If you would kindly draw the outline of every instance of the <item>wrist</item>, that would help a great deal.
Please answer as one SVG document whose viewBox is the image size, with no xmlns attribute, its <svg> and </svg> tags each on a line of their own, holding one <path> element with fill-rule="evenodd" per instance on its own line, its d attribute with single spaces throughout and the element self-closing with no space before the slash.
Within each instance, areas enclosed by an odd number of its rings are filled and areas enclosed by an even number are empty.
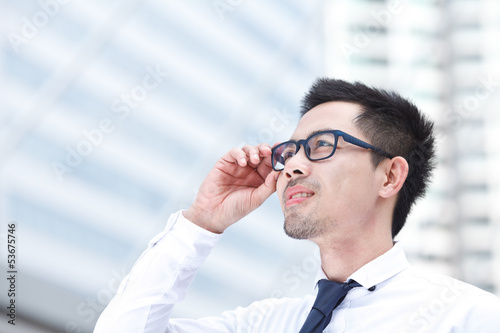
<svg viewBox="0 0 500 333">
<path fill-rule="evenodd" d="M 186 210 L 182 211 L 182 213 L 185 219 L 198 226 L 210 232 L 214 233 L 219 234 L 223 233 L 224 230 L 220 230 L 220 229 L 213 226 L 213 224 L 210 219 L 207 218 L 208 214 L 207 214 L 196 209 L 192 207 L 191 207 Z"/>
</svg>

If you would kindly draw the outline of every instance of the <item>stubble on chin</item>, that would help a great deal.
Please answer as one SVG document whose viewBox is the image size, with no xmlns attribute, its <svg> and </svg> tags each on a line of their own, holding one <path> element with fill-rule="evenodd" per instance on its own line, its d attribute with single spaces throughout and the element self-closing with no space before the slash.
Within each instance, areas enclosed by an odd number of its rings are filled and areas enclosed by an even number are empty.
<svg viewBox="0 0 500 333">
<path fill-rule="evenodd" d="M 315 238 L 322 234 L 321 225 L 315 216 L 314 210 L 308 213 L 305 213 L 301 203 L 297 206 L 284 208 L 284 230 L 286 235 L 294 239 L 310 239 Z M 320 187 L 318 182 L 313 180 L 308 180 L 296 179 L 298 180 L 293 180 L 288 184 L 283 193 L 283 202 L 286 203 L 286 199 L 285 195 L 287 187 L 292 187 L 296 185 L 302 185 L 314 191 L 316 196 L 318 194 Z"/>
<path fill-rule="evenodd" d="M 321 228 L 316 219 L 311 216 L 307 216 L 301 215 L 296 212 L 290 212 L 285 214 L 284 229 L 286 235 L 294 239 L 310 239 L 318 237 L 322 232 Z"/>
</svg>

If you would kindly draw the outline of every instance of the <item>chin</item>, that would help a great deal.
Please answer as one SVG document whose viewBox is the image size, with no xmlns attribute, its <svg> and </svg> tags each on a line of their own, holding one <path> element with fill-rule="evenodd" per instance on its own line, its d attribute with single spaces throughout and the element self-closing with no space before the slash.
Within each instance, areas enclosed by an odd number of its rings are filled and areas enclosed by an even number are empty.
<svg viewBox="0 0 500 333">
<path fill-rule="evenodd" d="M 289 214 L 285 215 L 284 228 L 285 234 L 290 237 L 294 239 L 309 239 L 314 238 L 321 234 L 321 228 L 319 228 L 316 220 L 310 217 L 298 216 L 295 214 Z"/>
</svg>

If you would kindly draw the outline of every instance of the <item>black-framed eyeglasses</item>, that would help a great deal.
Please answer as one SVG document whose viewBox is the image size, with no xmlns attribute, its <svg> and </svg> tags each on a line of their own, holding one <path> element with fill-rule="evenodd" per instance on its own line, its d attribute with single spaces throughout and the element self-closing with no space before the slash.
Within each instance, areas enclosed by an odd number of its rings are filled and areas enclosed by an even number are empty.
<svg viewBox="0 0 500 333">
<path fill-rule="evenodd" d="M 388 158 L 393 159 L 392 155 L 386 152 L 381 149 L 367 143 L 348 134 L 339 130 L 328 130 L 318 132 L 305 139 L 296 141 L 292 140 L 284 142 L 272 148 L 272 166 L 275 171 L 282 171 L 284 168 L 287 161 L 298 153 L 301 145 L 304 146 L 306 157 L 312 161 L 317 161 L 326 159 L 334 155 L 336 150 L 339 136 L 341 137 L 347 142 L 366 149 L 370 149 Z"/>
</svg>

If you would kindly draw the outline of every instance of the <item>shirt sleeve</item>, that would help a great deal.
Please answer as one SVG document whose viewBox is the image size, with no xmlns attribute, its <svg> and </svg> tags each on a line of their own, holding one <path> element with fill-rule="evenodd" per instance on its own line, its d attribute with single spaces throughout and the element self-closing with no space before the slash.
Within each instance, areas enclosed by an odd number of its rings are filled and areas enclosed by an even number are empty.
<svg viewBox="0 0 500 333">
<path fill-rule="evenodd" d="M 482 292 L 480 296 L 471 301 L 471 309 L 467 314 L 463 316 L 464 321 L 463 330 L 462 332 L 499 333 L 500 323 L 500 299 L 496 296 L 490 293 Z"/>
<path fill-rule="evenodd" d="M 185 219 L 180 211 L 171 215 L 164 230 L 150 241 L 148 247 L 135 264 L 129 274 L 122 282 L 116 295 L 102 313 L 96 325 L 94 333 L 133 332 L 171 332 L 169 321 L 174 306 L 183 299 L 199 267 L 211 251 L 221 236 L 210 232 Z"/>
</svg>

